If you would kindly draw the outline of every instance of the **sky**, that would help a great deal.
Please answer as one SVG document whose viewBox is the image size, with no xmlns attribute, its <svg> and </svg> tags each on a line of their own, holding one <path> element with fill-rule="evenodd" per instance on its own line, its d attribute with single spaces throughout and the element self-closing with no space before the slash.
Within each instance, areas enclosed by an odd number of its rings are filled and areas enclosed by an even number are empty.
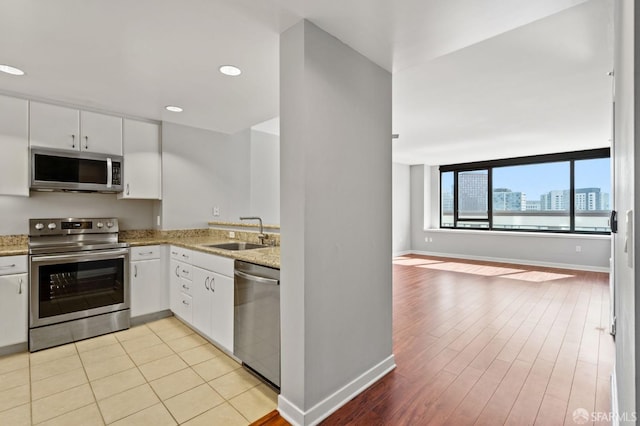
<svg viewBox="0 0 640 426">
<path fill-rule="evenodd" d="M 525 166 L 499 167 L 493 168 L 493 188 L 507 188 L 513 191 L 524 192 L 529 200 L 537 200 L 543 194 L 553 190 L 569 190 L 569 162 L 560 162 L 529 165 Z M 575 189 L 590 187 L 601 188 L 602 192 L 610 193 L 610 159 L 601 159 L 576 161 L 575 184 Z"/>
</svg>

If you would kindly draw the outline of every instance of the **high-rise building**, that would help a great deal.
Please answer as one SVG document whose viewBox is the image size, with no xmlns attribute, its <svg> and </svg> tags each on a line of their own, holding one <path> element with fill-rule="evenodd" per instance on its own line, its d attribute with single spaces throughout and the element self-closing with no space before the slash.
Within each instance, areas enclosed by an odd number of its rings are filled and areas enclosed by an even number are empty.
<svg viewBox="0 0 640 426">
<path fill-rule="evenodd" d="M 570 190 L 553 190 L 541 195 L 540 200 L 541 210 L 569 210 L 569 206 Z"/>
<path fill-rule="evenodd" d="M 601 188 L 580 188 L 575 190 L 576 199 L 575 203 L 575 207 L 578 211 L 608 210 L 608 193 L 601 192 Z"/>
<path fill-rule="evenodd" d="M 488 210 L 488 202 L 487 198 L 488 188 L 488 176 L 486 173 L 470 172 L 462 172 L 458 174 L 458 208 L 460 213 L 467 213 L 472 215 L 486 213 Z"/>
<path fill-rule="evenodd" d="M 609 194 L 601 191 L 601 188 L 575 188 L 575 207 L 576 211 L 584 211 L 609 210 Z M 569 202 L 570 194 L 569 190 L 553 190 L 541 195 L 540 205 L 542 210 L 569 210 Z"/>
<path fill-rule="evenodd" d="M 526 210 L 526 194 L 519 192 L 515 192 L 507 188 L 495 188 L 492 195 L 493 201 L 493 211 L 522 211 Z"/>
</svg>

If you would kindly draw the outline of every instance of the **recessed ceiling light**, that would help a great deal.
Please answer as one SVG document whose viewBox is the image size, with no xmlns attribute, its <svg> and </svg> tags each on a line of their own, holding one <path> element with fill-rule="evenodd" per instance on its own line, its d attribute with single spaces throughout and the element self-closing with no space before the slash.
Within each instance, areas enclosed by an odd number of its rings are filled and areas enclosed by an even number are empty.
<svg viewBox="0 0 640 426">
<path fill-rule="evenodd" d="M 230 76 L 239 76 L 242 72 L 240 69 L 232 65 L 222 65 L 224 66 L 220 66 L 219 71 L 223 74 Z"/>
<path fill-rule="evenodd" d="M 169 105 L 164 108 L 167 110 L 173 112 L 182 112 L 183 110 L 184 109 L 178 106 Z"/>
<path fill-rule="evenodd" d="M 8 65 L 2 64 L 0 64 L 0 71 L 8 74 L 20 76 L 25 74 L 26 73 L 22 70 Z"/>
</svg>

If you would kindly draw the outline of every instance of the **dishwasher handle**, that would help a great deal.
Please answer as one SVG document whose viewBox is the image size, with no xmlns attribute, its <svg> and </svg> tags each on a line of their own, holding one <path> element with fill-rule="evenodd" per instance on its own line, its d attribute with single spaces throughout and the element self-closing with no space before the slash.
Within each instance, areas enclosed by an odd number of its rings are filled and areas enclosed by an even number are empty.
<svg viewBox="0 0 640 426">
<path fill-rule="evenodd" d="M 249 280 L 261 283 L 279 285 L 281 281 L 274 279 L 261 277 L 249 274 L 236 270 L 235 272 L 234 270 L 234 275 Z"/>
</svg>

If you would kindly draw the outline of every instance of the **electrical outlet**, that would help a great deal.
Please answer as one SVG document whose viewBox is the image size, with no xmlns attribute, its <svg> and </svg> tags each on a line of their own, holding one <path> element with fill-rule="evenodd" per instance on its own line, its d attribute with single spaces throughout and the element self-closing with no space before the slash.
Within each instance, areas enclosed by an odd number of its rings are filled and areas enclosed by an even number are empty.
<svg viewBox="0 0 640 426">
<path fill-rule="evenodd" d="M 425 237 L 425 242 L 429 243 L 427 242 L 429 242 L 429 238 L 427 237 Z"/>
<path fill-rule="evenodd" d="M 213 207 L 213 216 L 215 217 L 219 217 L 220 215 L 220 208 L 218 207 Z"/>
<path fill-rule="evenodd" d="M 581 252 L 581 247 L 582 246 L 578 245 L 576 247 L 576 252 L 579 252 L 577 253 Z"/>
<path fill-rule="evenodd" d="M 235 238 L 235 232 L 233 231 L 229 231 L 228 236 L 229 234 L 229 238 Z"/>
</svg>

